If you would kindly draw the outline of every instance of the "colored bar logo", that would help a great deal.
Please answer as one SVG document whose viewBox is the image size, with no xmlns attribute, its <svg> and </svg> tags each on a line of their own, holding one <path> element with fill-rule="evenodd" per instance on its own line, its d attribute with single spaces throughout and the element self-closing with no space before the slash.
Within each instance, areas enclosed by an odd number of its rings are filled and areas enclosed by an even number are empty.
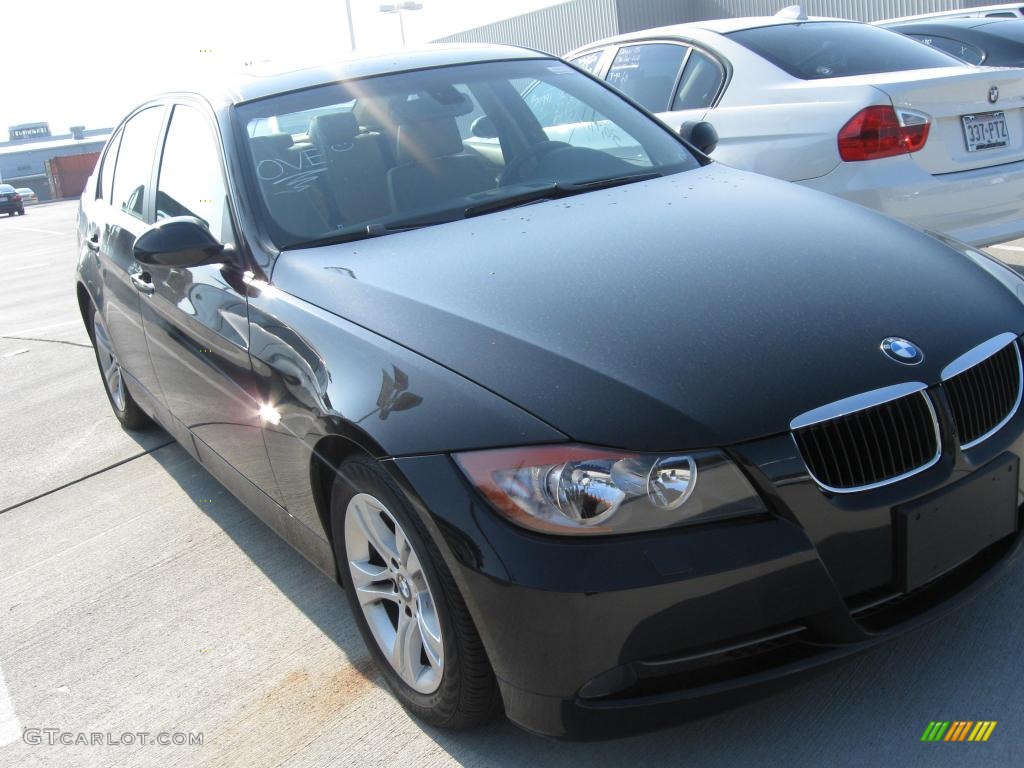
<svg viewBox="0 0 1024 768">
<path fill-rule="evenodd" d="M 949 741 L 960 742 L 966 741 L 977 742 L 988 741 L 998 721 L 931 721 L 926 728 L 920 739 L 923 742 Z"/>
</svg>

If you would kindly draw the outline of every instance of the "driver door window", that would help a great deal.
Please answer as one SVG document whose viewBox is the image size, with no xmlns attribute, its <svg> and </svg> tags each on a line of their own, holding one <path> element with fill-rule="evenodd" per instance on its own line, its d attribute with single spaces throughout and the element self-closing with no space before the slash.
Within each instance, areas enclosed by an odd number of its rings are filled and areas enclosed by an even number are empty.
<svg viewBox="0 0 1024 768">
<path fill-rule="evenodd" d="M 176 216 L 193 216 L 202 220 L 220 243 L 228 243 L 234 241 L 227 204 L 227 195 L 221 168 L 221 153 L 210 126 L 204 116 L 194 108 L 178 104 L 174 108 L 165 144 L 157 185 L 156 208 L 156 220 Z"/>
</svg>

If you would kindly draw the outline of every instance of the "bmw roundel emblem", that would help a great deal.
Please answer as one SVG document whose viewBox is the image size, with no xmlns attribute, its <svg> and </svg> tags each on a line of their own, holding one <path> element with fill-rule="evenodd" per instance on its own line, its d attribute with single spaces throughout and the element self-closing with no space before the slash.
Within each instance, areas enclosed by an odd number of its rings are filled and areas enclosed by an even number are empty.
<svg viewBox="0 0 1024 768">
<path fill-rule="evenodd" d="M 883 353 L 896 362 L 906 365 L 917 365 L 924 361 L 924 354 L 918 346 L 907 340 L 899 337 L 887 337 L 882 342 L 880 346 Z"/>
<path fill-rule="evenodd" d="M 988 99 L 989 103 L 994 104 L 998 101 L 999 97 L 999 88 L 996 86 L 991 86 L 988 93 Z"/>
</svg>

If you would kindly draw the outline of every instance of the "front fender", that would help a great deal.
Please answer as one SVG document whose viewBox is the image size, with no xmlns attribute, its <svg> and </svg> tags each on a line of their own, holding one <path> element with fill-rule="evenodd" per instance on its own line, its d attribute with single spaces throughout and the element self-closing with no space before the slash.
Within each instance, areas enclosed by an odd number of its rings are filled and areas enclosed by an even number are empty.
<svg viewBox="0 0 1024 768">
<path fill-rule="evenodd" d="M 430 454 L 514 445 L 566 441 L 565 435 L 508 401 L 419 354 L 266 283 L 250 279 L 249 302 L 250 355 L 256 375 L 268 451 L 287 510 L 320 538 L 330 539 L 322 512 L 318 507 L 310 471 L 318 447 L 329 437 L 339 437 L 377 458 Z"/>
</svg>

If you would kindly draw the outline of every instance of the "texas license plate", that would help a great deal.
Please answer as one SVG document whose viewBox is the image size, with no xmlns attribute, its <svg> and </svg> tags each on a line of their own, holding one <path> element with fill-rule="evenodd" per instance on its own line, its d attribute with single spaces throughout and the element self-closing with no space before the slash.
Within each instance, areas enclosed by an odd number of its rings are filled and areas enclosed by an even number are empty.
<svg viewBox="0 0 1024 768">
<path fill-rule="evenodd" d="M 965 115 L 961 116 L 968 153 L 986 149 L 1008 146 L 1009 137 L 1005 112 L 996 112 L 973 115 Z"/>
</svg>

